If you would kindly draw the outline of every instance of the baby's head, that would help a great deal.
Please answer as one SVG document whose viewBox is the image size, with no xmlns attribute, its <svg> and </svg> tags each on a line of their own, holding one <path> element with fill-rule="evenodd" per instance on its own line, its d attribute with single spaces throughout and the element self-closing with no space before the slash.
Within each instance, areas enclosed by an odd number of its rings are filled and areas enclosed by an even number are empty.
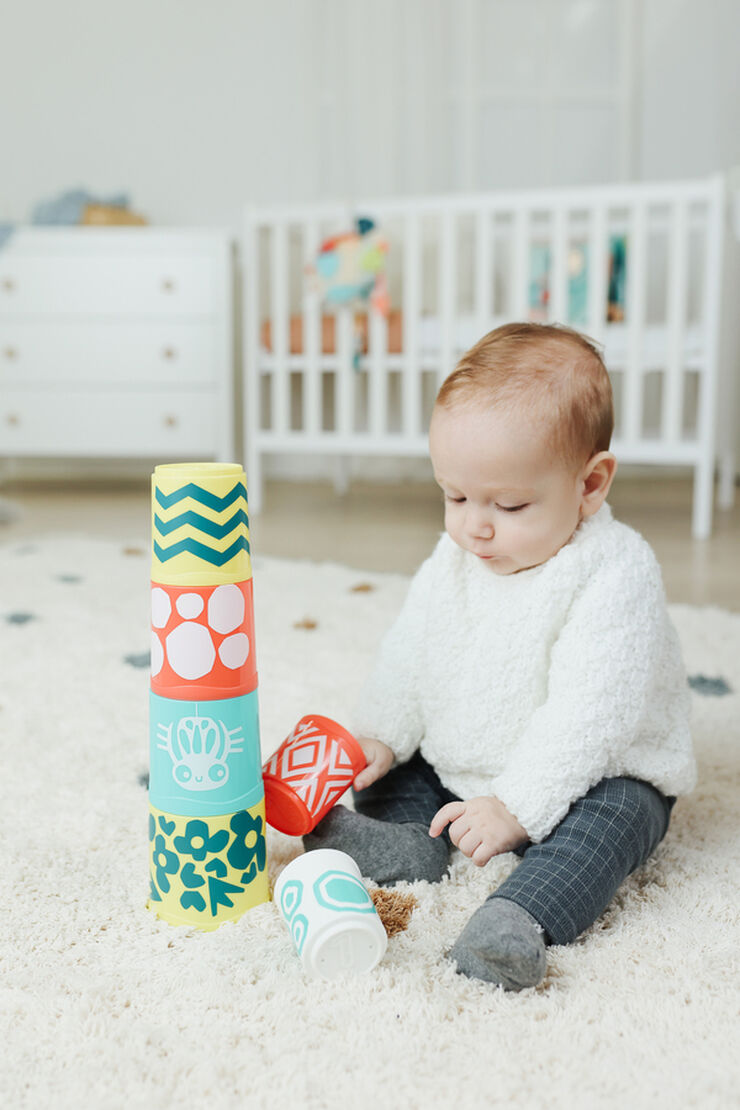
<svg viewBox="0 0 740 1110">
<path fill-rule="evenodd" d="M 506 575 L 544 563 L 570 540 L 581 519 L 594 514 L 605 500 L 617 466 L 609 448 L 613 425 L 613 401 L 610 381 L 600 354 L 589 340 L 567 327 L 521 323 L 507 325 L 490 332 L 465 354 L 439 390 L 430 424 L 430 451 L 436 479 L 445 496 L 445 527 L 456 544 L 485 560 L 495 573 Z"/>
</svg>

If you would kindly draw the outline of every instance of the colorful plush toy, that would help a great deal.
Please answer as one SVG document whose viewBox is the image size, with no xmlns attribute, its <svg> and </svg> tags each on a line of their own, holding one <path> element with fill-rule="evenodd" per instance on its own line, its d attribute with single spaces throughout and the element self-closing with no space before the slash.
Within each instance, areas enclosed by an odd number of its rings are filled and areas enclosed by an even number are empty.
<svg viewBox="0 0 740 1110">
<path fill-rule="evenodd" d="M 325 304 L 338 307 L 347 306 L 370 307 L 384 316 L 388 315 L 390 305 L 385 274 L 388 243 L 376 229 L 374 221 L 366 218 L 357 218 L 355 230 L 326 239 L 321 246 L 314 263 L 306 267 L 309 278 Z M 362 346 L 360 331 L 356 335 L 354 366 L 358 369 Z"/>
</svg>

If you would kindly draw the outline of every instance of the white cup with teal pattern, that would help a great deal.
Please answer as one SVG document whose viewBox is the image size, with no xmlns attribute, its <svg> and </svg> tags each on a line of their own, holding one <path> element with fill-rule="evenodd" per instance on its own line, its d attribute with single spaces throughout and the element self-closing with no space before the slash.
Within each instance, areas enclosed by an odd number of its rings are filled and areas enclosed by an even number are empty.
<svg viewBox="0 0 740 1110">
<path fill-rule="evenodd" d="M 372 970 L 382 958 L 387 946 L 387 934 L 364 884 L 356 862 L 346 853 L 333 849 L 318 849 L 300 855 L 285 867 L 275 883 L 274 899 L 291 935 L 306 972 L 328 979 Z"/>
</svg>

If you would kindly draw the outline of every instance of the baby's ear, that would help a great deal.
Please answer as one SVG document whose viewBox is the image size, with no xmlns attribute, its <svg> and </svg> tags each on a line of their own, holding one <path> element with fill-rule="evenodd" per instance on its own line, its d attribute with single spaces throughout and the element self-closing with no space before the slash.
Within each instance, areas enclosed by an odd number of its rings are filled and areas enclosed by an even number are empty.
<svg viewBox="0 0 740 1110">
<path fill-rule="evenodd" d="M 582 476 L 583 488 L 581 503 L 581 511 L 584 516 L 594 515 L 602 505 L 607 496 L 617 469 L 617 460 L 611 452 L 603 451 L 593 456 L 587 463 Z"/>
</svg>

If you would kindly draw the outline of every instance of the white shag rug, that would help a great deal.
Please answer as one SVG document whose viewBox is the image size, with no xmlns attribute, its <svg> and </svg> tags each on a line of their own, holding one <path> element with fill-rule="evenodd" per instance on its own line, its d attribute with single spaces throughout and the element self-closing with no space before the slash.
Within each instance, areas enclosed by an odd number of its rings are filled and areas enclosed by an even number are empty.
<svg viewBox="0 0 740 1110">
<path fill-rule="evenodd" d="M 439 885 L 414 884 L 418 905 L 406 931 L 392 938 L 381 966 L 366 976 L 327 982 L 305 977 L 274 903 L 255 908 L 237 923 L 206 934 L 169 927 L 144 909 L 147 895 L 147 736 L 148 562 L 146 542 L 126 546 L 69 536 L 0 548 L 0 844 L 0 1106 L 21 1107 L 351 1108 L 521 1107 L 530 1108 L 723 1108 L 739 1106 L 738 982 L 740 854 L 736 810 L 740 764 L 740 614 L 681 606 L 673 608 L 690 675 L 697 676 L 693 718 L 701 775 L 697 792 L 677 804 L 668 835 L 653 861 L 628 881 L 601 920 L 571 947 L 550 948 L 548 976 L 539 987 L 515 995 L 457 976 L 443 956 L 469 916 L 517 862 L 508 854 L 478 869 L 458 853 L 449 878 Z M 302 714 L 316 711 L 344 720 L 380 637 L 402 602 L 408 579 L 331 566 L 256 557 L 254 567 L 263 756 L 270 754 Z M 300 850 L 300 841 L 268 833 L 271 879 Z"/>
</svg>

